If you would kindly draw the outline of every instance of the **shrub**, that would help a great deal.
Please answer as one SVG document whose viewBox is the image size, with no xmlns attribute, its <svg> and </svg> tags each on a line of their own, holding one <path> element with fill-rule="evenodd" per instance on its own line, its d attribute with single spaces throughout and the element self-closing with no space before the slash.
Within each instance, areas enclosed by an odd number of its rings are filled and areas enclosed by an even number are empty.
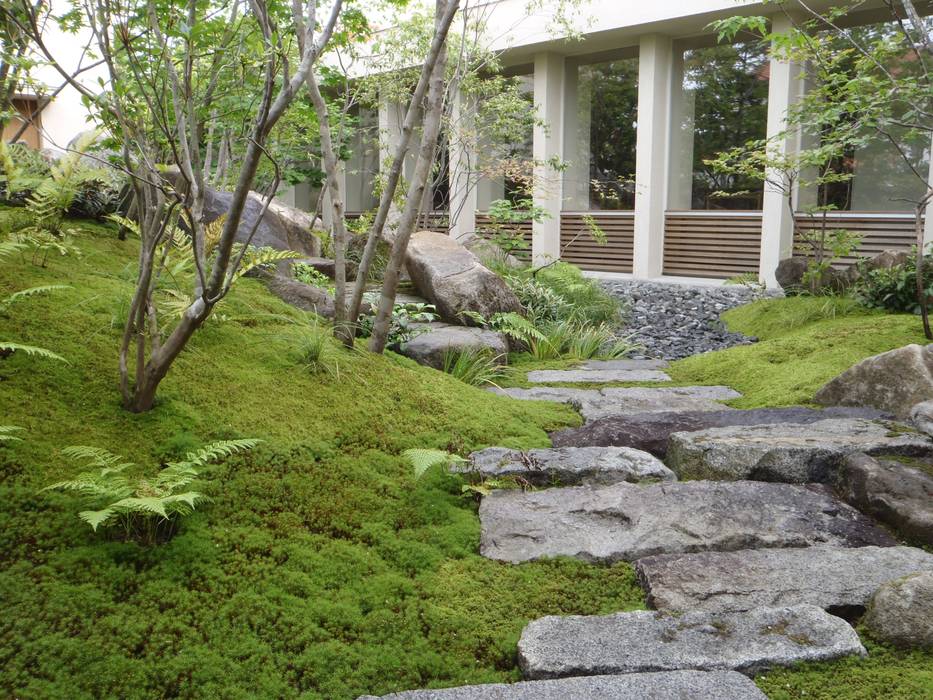
<svg viewBox="0 0 933 700">
<path fill-rule="evenodd" d="M 613 328 L 607 324 L 592 325 L 573 321 L 564 322 L 554 321 L 539 328 L 543 337 L 530 343 L 530 351 L 533 357 L 538 360 L 569 359 L 583 360 L 588 359 L 616 359 L 627 355 L 637 347 L 626 339 L 617 338 Z"/>
<path fill-rule="evenodd" d="M 864 262 L 860 264 L 860 275 L 854 287 L 855 297 L 865 306 L 890 312 L 919 314 L 920 308 L 916 286 L 917 280 L 916 249 L 911 254 L 906 264 L 887 269 L 882 268 L 870 270 L 866 269 Z M 924 258 L 924 273 L 925 291 L 928 298 L 933 297 L 933 254 L 926 254 Z"/>
<path fill-rule="evenodd" d="M 292 274 L 297 281 L 326 290 L 329 294 L 333 295 L 335 290 L 333 281 L 308 263 L 296 262 L 292 264 Z"/>
<path fill-rule="evenodd" d="M 619 300 L 612 296 L 595 280 L 585 277 L 578 267 L 567 263 L 559 262 L 537 271 L 518 271 L 506 276 L 506 280 L 528 312 L 529 317 L 536 323 L 551 321 L 571 321 L 595 324 L 605 323 L 618 324 L 622 322 L 623 310 Z"/>
<path fill-rule="evenodd" d="M 427 330 L 415 326 L 416 323 L 428 323 L 437 320 L 436 307 L 430 304 L 414 302 L 412 303 L 396 303 L 393 309 L 392 320 L 387 342 L 388 347 L 396 349 L 401 345 Z M 373 292 L 364 294 L 364 314 L 360 317 L 359 326 L 361 336 L 365 338 L 372 334 L 379 298 L 379 293 Z"/>
<path fill-rule="evenodd" d="M 135 465 L 114 454 L 96 447 L 78 446 L 66 448 L 61 452 L 64 456 L 85 461 L 93 470 L 80 473 L 74 479 L 57 482 L 42 490 L 76 491 L 94 505 L 103 505 L 101 509 L 80 511 L 77 515 L 95 531 L 100 527 L 119 526 L 125 538 L 139 541 L 148 545 L 167 540 L 173 534 L 179 518 L 191 514 L 207 497 L 196 491 L 184 490 L 199 474 L 199 469 L 207 464 L 254 447 L 259 440 L 243 439 L 215 442 L 195 452 L 188 453 L 183 461 L 170 463 L 155 474 L 127 477 L 124 472 Z"/>
</svg>

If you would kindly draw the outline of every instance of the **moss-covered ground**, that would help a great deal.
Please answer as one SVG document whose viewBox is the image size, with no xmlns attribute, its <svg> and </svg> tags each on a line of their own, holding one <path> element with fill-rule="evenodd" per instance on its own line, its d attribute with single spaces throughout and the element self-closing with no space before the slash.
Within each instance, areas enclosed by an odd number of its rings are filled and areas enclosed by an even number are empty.
<svg viewBox="0 0 933 700">
<path fill-rule="evenodd" d="M 0 338 L 47 347 L 67 358 L 68 364 L 16 355 L 0 361 L 0 425 L 21 425 L 23 441 L 0 447 L 0 695 L 23 698 L 345 698 L 417 687 L 516 680 L 515 643 L 526 621 L 545 614 L 610 612 L 644 607 L 629 564 L 602 567 L 564 560 L 509 567 L 479 557 L 476 502 L 461 495 L 459 480 L 434 471 L 418 482 L 398 453 L 411 446 L 441 447 L 462 453 L 491 444 L 525 447 L 548 445 L 546 431 L 580 421 L 567 407 L 502 399 L 394 356 L 378 357 L 330 346 L 330 372 L 310 373 L 300 351 L 313 320 L 273 299 L 255 280 L 244 279 L 219 311 L 226 318 L 201 330 L 163 383 L 155 410 L 132 416 L 118 407 L 117 342 L 134 274 L 135 242 L 119 242 L 111 228 L 82 225 L 80 257 L 53 258 L 44 269 L 25 259 L 0 267 L 0 298 L 27 285 L 63 283 L 72 289 L 23 301 L 0 316 Z M 185 521 L 172 541 L 149 549 L 94 534 L 76 517 L 77 501 L 64 494 L 38 493 L 41 487 L 78 470 L 60 456 L 60 448 L 81 443 L 108 448 L 141 464 L 154 465 L 212 440 L 235 437 L 262 438 L 262 446 L 209 471 L 202 487 L 214 500 Z M 774 698 L 930 698 L 933 655 L 874 648 L 870 659 L 770 674 L 758 682 Z M 715 378 L 736 386 L 745 373 Z"/>
</svg>

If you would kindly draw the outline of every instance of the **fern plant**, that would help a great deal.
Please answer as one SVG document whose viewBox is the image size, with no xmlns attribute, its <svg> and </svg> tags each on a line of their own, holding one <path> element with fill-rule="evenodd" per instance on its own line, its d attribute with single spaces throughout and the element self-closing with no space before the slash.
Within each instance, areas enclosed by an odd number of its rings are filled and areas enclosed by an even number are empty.
<svg viewBox="0 0 933 700">
<path fill-rule="evenodd" d="M 542 341 L 544 337 L 540 330 L 530 321 L 520 314 L 513 312 L 498 312 L 487 318 L 475 311 L 464 311 L 461 315 L 477 323 L 483 327 L 497 331 L 524 346 L 528 346 L 534 341 Z"/>
<path fill-rule="evenodd" d="M 66 447 L 61 453 L 68 458 L 83 461 L 89 470 L 82 472 L 72 479 L 58 482 L 45 487 L 43 491 L 55 490 L 78 493 L 89 505 L 102 507 L 80 511 L 77 516 L 96 532 L 100 528 L 118 527 L 126 540 L 135 540 L 147 545 L 167 540 L 174 532 L 180 518 L 191 514 L 199 504 L 209 500 L 204 494 L 188 488 L 205 465 L 251 449 L 262 441 L 253 439 L 242 439 L 214 442 L 199 450 L 188 453 L 182 461 L 169 463 L 155 474 L 129 476 L 125 473 L 136 465 L 102 448 L 83 446 Z"/>
<path fill-rule="evenodd" d="M 0 425 L 0 445 L 7 442 L 20 441 L 23 439 L 13 434 L 23 429 L 17 426 L 6 426 Z"/>
<path fill-rule="evenodd" d="M 433 467 L 438 466 L 450 467 L 455 465 L 468 464 L 469 460 L 444 450 L 424 448 L 412 448 L 403 451 L 402 455 L 409 463 L 412 467 L 416 479 L 421 478 L 427 471 Z"/>
</svg>

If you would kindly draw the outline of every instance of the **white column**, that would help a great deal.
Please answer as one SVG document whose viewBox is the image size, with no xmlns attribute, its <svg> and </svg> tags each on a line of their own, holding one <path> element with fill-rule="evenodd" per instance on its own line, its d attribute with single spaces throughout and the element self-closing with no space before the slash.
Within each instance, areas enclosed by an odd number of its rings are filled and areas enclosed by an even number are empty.
<svg viewBox="0 0 933 700">
<path fill-rule="evenodd" d="M 564 56 L 552 53 L 541 53 L 534 57 L 534 100 L 538 118 L 542 124 L 535 124 L 533 134 L 533 158 L 535 162 L 533 202 L 547 212 L 547 217 L 542 221 L 535 221 L 533 225 L 532 256 L 535 265 L 544 264 L 558 258 L 560 254 L 560 216 L 562 197 L 562 174 L 547 164 L 548 159 L 563 157 L 563 119 L 566 75 Z"/>
<path fill-rule="evenodd" d="M 676 49 L 672 56 L 672 70 L 670 165 L 667 205 L 668 209 L 685 210 L 692 210 L 692 202 L 695 114 L 695 94 L 693 90 L 687 91 L 684 86 L 684 52 Z"/>
<path fill-rule="evenodd" d="M 563 179 L 563 209 L 574 211 L 587 211 L 590 207 L 589 199 L 590 183 L 590 159 L 591 95 L 589 89 L 581 87 L 579 78 L 580 68 L 577 63 L 568 61 L 566 65 L 565 86 L 564 134 L 563 147 L 567 164 Z"/>
<path fill-rule="evenodd" d="M 378 109 L 379 166 L 380 178 L 385 178 L 395 156 L 395 152 L 401 136 L 401 129 L 405 113 L 405 106 L 380 95 Z M 390 208 L 386 224 L 390 236 L 394 237 L 394 233 L 397 228 L 400 213 L 393 202 Z M 408 180 L 412 164 L 410 155 L 414 149 L 409 149 L 409 156 L 405 161 L 402 173 L 404 180 Z M 401 192 L 407 190 L 407 184 L 400 183 Z"/>
<path fill-rule="evenodd" d="M 475 213 L 477 209 L 477 179 L 478 173 L 475 119 L 475 105 L 460 91 L 452 98 L 451 122 L 449 133 L 449 194 L 450 235 L 458 240 L 467 238 L 475 232 Z"/>
<path fill-rule="evenodd" d="M 798 98 L 803 85 L 801 66 L 799 64 L 773 58 L 770 62 L 770 72 L 767 119 L 767 136 L 770 148 L 779 156 L 795 152 L 799 145 L 800 134 L 787 132 L 787 110 Z M 777 287 L 776 269 L 780 261 L 791 256 L 793 252 L 793 216 L 787 202 L 786 193 L 765 185 L 762 208 L 762 228 L 759 279 L 769 287 Z M 776 15 L 773 19 L 772 29 L 776 32 L 785 32 L 792 28 L 791 21 L 783 15 Z"/>
<path fill-rule="evenodd" d="M 633 273 L 635 277 L 648 278 L 660 276 L 663 268 L 664 218 L 667 195 L 667 185 L 670 126 L 670 103 L 672 91 L 672 43 L 669 37 L 654 34 L 643 36 L 640 41 L 636 157 Z"/>
</svg>

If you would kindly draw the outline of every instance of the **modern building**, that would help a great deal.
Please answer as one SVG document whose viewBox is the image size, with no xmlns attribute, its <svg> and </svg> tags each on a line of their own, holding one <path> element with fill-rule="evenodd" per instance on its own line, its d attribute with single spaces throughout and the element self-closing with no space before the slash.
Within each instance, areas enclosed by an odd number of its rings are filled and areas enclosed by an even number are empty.
<svg viewBox="0 0 933 700">
<path fill-rule="evenodd" d="M 773 58 L 767 47 L 754 42 L 721 46 L 710 22 L 742 13 L 769 16 L 775 28 L 790 27 L 790 19 L 773 3 L 745 0 L 594 0 L 579 7 L 573 39 L 555 32 L 549 4 L 529 17 L 527 0 L 470 3 L 470 12 L 484 14 L 492 47 L 499 53 L 505 74 L 523 78 L 538 118 L 529 135 L 526 154 L 537 164 L 533 201 L 547 215 L 525 225 L 535 261 L 562 258 L 594 273 L 630 275 L 639 278 L 673 277 L 723 279 L 750 272 L 773 287 L 777 263 L 792 254 L 795 227 L 823 225 L 801 214 L 811 204 L 833 202 L 839 209 L 827 215 L 827 224 L 861 234 L 860 256 L 892 248 L 908 249 L 914 242 L 912 205 L 902 200 L 903 194 L 923 190 L 923 182 L 911 180 L 910 166 L 885 143 L 871 143 L 848 154 L 843 164 L 855 177 L 837 187 L 805 188 L 792 194 L 796 218 L 782 193 L 761 185 L 718 176 L 703 163 L 717 153 L 755 138 L 773 137 L 786 131 L 785 113 L 806 88 L 799 65 Z M 471 171 L 484 145 L 451 139 L 447 164 L 444 210 L 436 214 L 453 236 L 461 237 L 483 227 L 490 202 L 507 195 L 508 183 L 475 176 Z M 381 160 L 361 143 L 347 167 L 348 212 L 373 207 L 371 182 Z M 403 107 L 384 100 L 370 120 L 378 125 L 380 151 L 387 155 L 399 132 Z M 860 11 L 843 18 L 847 27 L 867 27 L 879 23 L 881 3 L 862 2 Z M 913 165 L 930 177 L 930 142 L 915 149 Z M 584 233 L 594 222 L 606 236 L 602 246 Z M 800 137 L 783 139 L 781 148 L 791 151 L 802 146 Z M 561 172 L 540 166 L 553 159 L 565 163 Z M 933 242 L 933 216 L 926 217 L 926 240 Z M 921 11 L 933 12 L 933 4 L 920 2 Z M 455 100 L 453 109 L 471 109 Z"/>
</svg>

